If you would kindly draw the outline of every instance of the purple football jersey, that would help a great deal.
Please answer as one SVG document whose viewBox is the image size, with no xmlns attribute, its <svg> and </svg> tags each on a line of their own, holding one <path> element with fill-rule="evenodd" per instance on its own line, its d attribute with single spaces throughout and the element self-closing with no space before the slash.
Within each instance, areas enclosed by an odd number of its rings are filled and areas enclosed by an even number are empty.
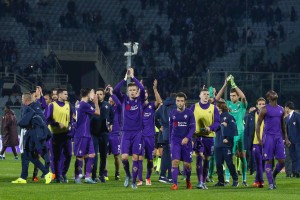
<svg viewBox="0 0 300 200">
<path fill-rule="evenodd" d="M 266 107 L 267 112 L 264 119 L 264 132 L 262 133 L 269 135 L 276 135 L 281 136 L 282 134 L 281 120 L 284 114 L 284 109 L 280 106 L 278 105 L 274 107 L 269 104 L 267 104 Z"/>
<path fill-rule="evenodd" d="M 169 120 L 171 137 L 172 141 L 174 139 L 181 140 L 186 137 L 190 139 L 192 139 L 191 138 L 195 131 L 195 121 L 194 114 L 190 109 L 186 108 L 184 111 L 180 112 L 176 109 L 172 110 L 170 114 L 170 120 Z"/>
<path fill-rule="evenodd" d="M 90 120 L 91 116 L 95 113 L 95 110 L 89 103 L 82 101 L 76 106 L 76 114 L 77 128 L 74 137 L 86 137 L 90 138 L 91 137 L 90 128 Z"/>
<path fill-rule="evenodd" d="M 144 106 L 143 113 L 143 136 L 151 136 L 155 135 L 155 103 L 153 102 L 149 102 L 148 104 Z"/>
</svg>

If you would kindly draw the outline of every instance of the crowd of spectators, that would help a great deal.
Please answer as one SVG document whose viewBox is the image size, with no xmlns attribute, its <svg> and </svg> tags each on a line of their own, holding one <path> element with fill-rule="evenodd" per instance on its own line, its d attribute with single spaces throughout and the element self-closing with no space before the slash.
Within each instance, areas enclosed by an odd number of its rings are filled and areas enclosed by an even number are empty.
<svg viewBox="0 0 300 200">
<path fill-rule="evenodd" d="M 297 58 L 298 58 L 298 55 L 296 55 L 295 51 L 290 51 L 289 53 L 280 55 L 280 59 L 278 62 L 277 60 L 273 61 L 269 58 L 266 62 L 265 55 L 265 51 L 262 49 L 258 51 L 256 50 L 252 50 L 251 55 L 252 55 L 247 67 L 247 71 L 252 72 L 269 72 L 296 73 L 300 73 L 300 63 Z M 241 62 L 243 63 L 243 68 L 240 70 L 245 70 L 245 63 L 246 55 L 247 54 L 243 53 Z"/>
<path fill-rule="evenodd" d="M 0 52 L 1 68 L 1 72 L 4 72 L 5 70 L 5 66 L 10 65 L 14 65 L 17 61 L 17 49 L 15 41 L 13 37 L 6 39 L 0 37 Z"/>
</svg>

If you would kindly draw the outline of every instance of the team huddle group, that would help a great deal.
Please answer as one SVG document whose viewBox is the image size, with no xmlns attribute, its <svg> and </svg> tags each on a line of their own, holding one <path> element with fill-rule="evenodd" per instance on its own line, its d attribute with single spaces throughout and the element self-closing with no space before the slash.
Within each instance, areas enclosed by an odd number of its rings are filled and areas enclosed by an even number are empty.
<svg viewBox="0 0 300 200">
<path fill-rule="evenodd" d="M 246 178 L 247 166 L 246 153 L 245 149 L 251 149 L 253 158 L 256 163 L 256 176 L 253 185 L 260 188 L 264 187 L 263 174 L 264 170 L 271 190 L 276 188 L 276 176 L 283 169 L 285 160 L 284 142 L 293 149 L 295 123 L 288 116 L 285 124 L 283 113 L 294 114 L 292 102 L 287 103 L 285 109 L 277 104 L 278 95 L 272 89 L 265 95 L 269 103 L 262 97 L 257 100 L 256 108 L 251 108 L 246 116 L 248 103 L 244 94 L 235 83 L 232 75 L 226 78 L 223 86 L 218 93 L 211 87 L 201 89 L 199 97 L 200 101 L 187 108 L 187 97 L 183 92 L 173 93 L 163 102 L 157 90 L 157 80 L 153 84 L 155 102 L 148 102 L 148 89 L 138 80 L 134 76 L 134 68 L 129 68 L 123 80 L 114 87 L 108 85 L 105 89 L 101 88 L 95 90 L 84 88 L 80 90 L 81 100 L 76 102 L 74 110 L 68 101 L 68 93 L 66 89 L 58 89 L 52 90 L 51 94 L 43 95 L 41 87 L 37 87 L 33 93 L 23 93 L 22 98 L 23 105 L 21 118 L 18 124 L 21 128 L 21 136 L 20 145 L 22 164 L 21 177 L 11 183 L 27 183 L 29 161 L 35 165 L 33 178 L 37 181 L 37 169 L 41 169 L 46 185 L 52 181 L 63 183 L 68 183 L 67 173 L 70 165 L 73 150 L 75 157 L 74 183 L 81 184 L 83 178 L 85 183 L 93 184 L 107 181 L 106 159 L 109 153 L 114 154 L 115 164 L 115 179 L 120 181 L 120 156 L 126 175 L 124 183 L 125 188 L 130 185 L 134 189 L 143 184 L 143 158 L 147 159 L 146 185 L 151 185 L 151 176 L 153 169 L 160 173 L 159 181 L 172 183 L 171 190 L 178 190 L 179 162 L 183 161 L 183 168 L 182 172 L 185 177 L 186 189 L 192 189 L 191 181 L 192 159 L 194 152 L 196 156 L 196 171 L 198 183 L 196 187 L 200 189 L 207 189 L 206 182 L 212 175 L 209 169 L 216 165 L 218 181 L 214 186 L 224 186 L 229 184 L 231 174 L 233 188 L 239 185 L 237 170 L 233 161 L 233 155 L 240 160 L 242 172 L 242 185 L 247 186 Z M 230 93 L 230 101 L 221 98 L 227 86 L 231 86 Z M 128 157 L 132 155 L 132 172 L 130 172 Z M 122 94 L 121 87 L 127 85 L 127 94 Z M 100 166 L 97 174 L 98 152 L 100 156 Z M 273 171 L 274 158 L 278 160 Z M 109 101 L 104 100 L 108 94 Z M 223 174 L 225 167 L 225 179 Z M 45 161 L 43 165 L 41 158 Z"/>
</svg>

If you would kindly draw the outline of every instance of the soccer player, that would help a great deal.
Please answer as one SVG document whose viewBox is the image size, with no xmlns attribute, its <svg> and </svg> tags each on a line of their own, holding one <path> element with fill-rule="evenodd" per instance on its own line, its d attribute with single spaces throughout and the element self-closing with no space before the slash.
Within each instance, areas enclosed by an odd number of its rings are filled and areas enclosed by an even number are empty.
<svg viewBox="0 0 300 200">
<path fill-rule="evenodd" d="M 245 129 L 244 133 L 245 149 L 251 151 L 256 164 L 256 175 L 255 180 L 253 184 L 254 187 L 262 188 L 264 187 L 263 172 L 262 148 L 258 143 L 257 137 L 255 131 L 255 127 L 258 117 L 261 108 L 265 106 L 266 102 L 265 98 L 260 97 L 256 102 L 256 109 L 250 112 L 247 118 L 245 125 Z M 261 132 L 260 133 L 260 138 L 262 138 L 262 135 L 264 126 L 264 122 L 262 122 L 262 124 L 260 128 Z"/>
<path fill-rule="evenodd" d="M 53 154 L 53 159 L 54 169 L 56 176 L 56 183 L 69 183 L 66 175 L 68 171 L 70 165 L 72 154 L 72 146 L 70 134 L 73 112 L 70 103 L 66 100 L 68 100 L 68 93 L 66 89 L 58 89 L 57 91 L 58 97 L 57 101 L 50 103 L 47 113 L 47 121 L 50 130 L 53 134 L 52 142 Z M 62 153 L 64 155 L 63 170 L 61 167 L 61 157 Z"/>
<path fill-rule="evenodd" d="M 186 171 L 186 189 L 192 189 L 192 185 L 190 181 L 192 156 L 193 151 L 192 146 L 192 136 L 195 132 L 195 118 L 193 113 L 190 109 L 186 108 L 186 102 L 187 98 L 185 94 L 179 91 L 176 96 L 176 103 L 177 109 L 170 112 L 170 120 L 169 124 L 171 145 L 172 165 L 172 176 L 173 184 L 170 190 L 178 190 L 178 183 L 177 181 L 179 169 L 178 168 L 180 159 L 184 162 L 184 166 Z"/>
<path fill-rule="evenodd" d="M 277 185 L 276 184 L 276 176 L 281 170 L 284 166 L 285 153 L 284 149 L 283 136 L 282 134 L 284 134 L 285 141 L 288 146 L 291 144 L 288 138 L 285 127 L 284 122 L 284 108 L 278 105 L 277 102 L 278 96 L 276 92 L 271 90 L 266 93 L 267 100 L 270 102 L 266 106 L 261 108 L 258 118 L 256 126 L 256 133 L 259 144 L 262 146 L 263 159 L 265 160 L 265 168 L 266 176 L 268 180 L 270 190 L 276 189 Z M 275 157 L 278 161 L 274 172 L 272 168 L 272 159 Z M 264 125 L 263 138 L 261 138 L 260 133 L 260 128 L 262 124 L 262 121 L 264 121 Z"/>
<path fill-rule="evenodd" d="M 144 101 L 145 103 L 145 92 L 144 88 L 140 82 L 134 77 L 134 71 L 131 67 L 126 73 L 124 80 L 117 84 L 113 91 L 113 92 L 118 98 L 122 104 L 122 124 L 121 128 L 123 132 L 121 144 L 122 161 L 126 174 L 126 178 L 124 184 L 125 188 L 129 186 L 129 182 L 131 178 L 129 167 L 128 157 L 129 153 L 132 153 L 132 158 L 133 162 L 132 169 L 132 189 L 137 189 L 136 181 L 138 170 L 138 155 L 140 155 L 141 151 L 142 124 L 143 120 L 142 116 Z M 128 96 L 122 94 L 120 90 L 122 86 L 126 83 L 127 78 L 131 78 L 135 83 L 129 83 L 127 88 Z M 139 97 L 138 95 L 138 91 L 140 91 Z"/>
<path fill-rule="evenodd" d="M 83 160 L 85 157 L 86 161 L 85 183 L 92 184 L 96 183 L 91 177 L 92 170 L 94 162 L 95 152 L 91 135 L 90 130 L 90 118 L 94 115 L 100 115 L 100 109 L 98 103 L 98 99 L 97 95 L 93 95 L 92 99 L 95 104 L 95 110 L 88 102 L 90 97 L 91 89 L 87 88 L 84 88 L 80 90 L 81 100 L 77 106 L 76 104 L 76 131 L 74 135 L 74 155 L 76 156 L 75 167 L 75 178 L 74 182 L 77 184 L 81 184 L 79 175 L 83 165 Z"/>
<path fill-rule="evenodd" d="M 200 96 L 200 101 L 197 103 L 191 106 L 191 109 L 194 113 L 196 124 L 196 138 L 194 142 L 194 149 L 196 153 L 197 158 L 196 163 L 196 169 L 198 180 L 197 189 L 207 189 L 206 182 L 206 178 L 208 174 L 209 162 L 212 154 L 214 143 L 215 132 L 219 126 L 220 122 L 220 115 L 216 106 L 210 103 L 209 98 L 209 92 L 207 88 L 203 88 L 200 93 L 199 98 Z M 203 159 L 204 161 L 202 165 Z"/>
<path fill-rule="evenodd" d="M 119 156 L 121 152 L 120 146 L 121 138 L 121 121 L 122 105 L 118 98 L 112 93 L 113 89 L 111 86 L 108 86 L 108 91 L 110 94 L 109 102 L 112 107 L 113 113 L 113 119 L 112 128 L 110 128 L 111 131 L 109 135 L 109 144 L 110 152 L 114 155 L 115 165 L 115 180 L 120 180 L 120 171 L 119 173 L 120 165 L 120 160 Z"/>
<path fill-rule="evenodd" d="M 104 171 L 105 173 L 105 171 L 107 155 L 108 151 L 109 135 L 108 136 L 109 131 L 109 127 L 113 120 L 113 114 L 111 106 L 108 102 L 104 101 L 105 95 L 105 90 L 102 88 L 100 88 L 96 90 L 96 95 L 98 96 L 98 100 L 97 104 L 99 105 L 100 111 L 100 116 L 93 116 L 91 119 L 91 132 L 94 146 L 95 152 L 96 153 L 94 163 L 92 176 L 93 180 L 96 180 L 97 167 L 98 163 L 98 151 L 100 154 L 100 159 L 99 174 L 98 178 L 101 183 L 106 183 Z"/>
<path fill-rule="evenodd" d="M 229 169 L 233 179 L 233 183 L 232 186 L 237 188 L 238 184 L 238 176 L 234 165 L 232 159 L 232 151 L 234 136 L 237 135 L 237 129 L 236 125 L 235 120 L 232 115 L 231 116 L 228 112 L 228 108 L 225 102 L 226 101 L 219 101 L 217 104 L 217 109 L 219 110 L 220 114 L 220 125 L 217 130 L 216 132 L 215 145 L 214 153 L 216 158 L 216 163 L 218 178 L 218 183 L 215 184 L 215 186 L 225 186 L 223 171 L 223 166 L 224 160 Z"/>
<path fill-rule="evenodd" d="M 147 88 L 146 90 L 145 88 L 145 100 L 143 110 L 143 122 L 142 143 L 142 152 L 140 156 L 138 161 L 139 163 L 139 172 L 138 170 L 139 181 L 137 185 L 142 185 L 143 181 L 142 175 L 143 171 L 143 156 L 144 158 L 143 152 L 145 155 L 146 160 L 147 158 L 147 168 L 146 181 L 146 185 L 151 185 L 151 177 L 153 165 L 153 154 L 155 147 L 155 111 L 162 102 L 162 100 L 158 92 L 157 87 L 157 80 L 154 80 L 153 86 L 153 90 L 155 95 L 155 102 L 149 102 L 148 97 L 149 97 Z"/>
<path fill-rule="evenodd" d="M 300 114 L 294 110 L 295 108 L 294 103 L 290 101 L 287 101 L 285 105 L 285 110 L 288 115 L 286 119 L 286 127 L 287 133 L 289 140 L 291 143 L 289 147 L 289 151 L 292 162 L 292 168 L 293 176 L 299 178 L 300 176 L 300 134 L 299 136 L 300 128 Z"/>
<path fill-rule="evenodd" d="M 224 84 L 218 93 L 215 100 L 219 101 L 225 91 L 225 90 L 229 83 L 231 84 L 230 95 L 230 101 L 226 100 L 226 103 L 230 111 L 230 114 L 235 118 L 237 125 L 238 132 L 238 136 L 235 136 L 234 140 L 233 153 L 236 153 L 237 157 L 239 157 L 242 163 L 242 185 L 244 186 L 248 186 L 246 179 L 247 167 L 246 152 L 244 149 L 244 118 L 248 104 L 246 98 L 246 97 L 239 87 L 238 87 L 234 81 L 234 78 L 231 74 L 230 76 L 226 78 Z M 226 169 L 226 182 L 229 182 L 229 177 L 230 175 L 228 169 Z M 238 100 L 241 99 L 241 101 Z"/>
</svg>

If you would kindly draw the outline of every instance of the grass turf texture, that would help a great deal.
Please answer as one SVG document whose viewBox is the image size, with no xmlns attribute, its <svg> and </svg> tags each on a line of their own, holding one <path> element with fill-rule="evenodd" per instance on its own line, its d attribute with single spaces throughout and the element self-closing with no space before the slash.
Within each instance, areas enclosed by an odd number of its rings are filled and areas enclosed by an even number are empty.
<svg viewBox="0 0 300 200">
<path fill-rule="evenodd" d="M 20 199 L 24 200 L 28 199 L 32 200 L 63 199 L 105 199 L 109 200 L 114 199 L 122 200 L 129 199 L 143 199 L 141 200 L 152 199 L 160 200 L 169 199 L 179 199 L 183 200 L 187 199 L 224 200 L 228 199 L 233 200 L 237 199 L 242 200 L 248 199 L 263 200 L 300 200 L 300 178 L 286 178 L 284 173 L 280 173 L 277 178 L 277 189 L 272 191 L 267 190 L 267 180 L 265 177 L 265 188 L 253 188 L 252 186 L 254 175 L 247 174 L 248 187 L 241 186 L 241 176 L 239 176 L 239 188 L 234 188 L 230 186 L 222 187 L 214 187 L 218 177 L 214 174 L 214 183 L 207 183 L 208 190 L 200 190 L 196 189 L 196 184 L 195 163 L 193 163 L 193 171 L 191 179 L 193 186 L 193 190 L 185 190 L 185 181 L 181 181 L 181 176 L 179 176 L 179 191 L 170 191 L 171 184 L 158 183 L 158 175 L 153 173 L 152 178 L 152 186 L 146 186 L 144 181 L 143 186 L 139 186 L 135 191 L 131 187 L 125 188 L 123 185 L 125 174 L 123 168 L 121 168 L 121 181 L 114 181 L 114 166 L 113 157 L 109 156 L 108 164 L 109 180 L 105 183 L 98 183 L 93 185 L 87 184 L 75 185 L 73 181 L 74 163 L 75 157 L 73 157 L 68 175 L 69 183 L 65 184 L 50 183 L 49 185 L 45 185 L 43 178 L 37 183 L 31 181 L 33 169 L 32 163 L 30 165 L 29 172 L 29 176 L 27 180 L 27 184 L 12 184 L 11 181 L 19 178 L 21 167 L 21 160 L 14 160 L 13 154 L 6 154 L 6 160 L 0 160 L 0 200 L 5 200 L 10 199 L 15 200 Z M 143 178 L 145 179 L 146 164 L 144 161 L 144 173 Z M 39 170 L 39 176 L 42 174 Z"/>
</svg>

